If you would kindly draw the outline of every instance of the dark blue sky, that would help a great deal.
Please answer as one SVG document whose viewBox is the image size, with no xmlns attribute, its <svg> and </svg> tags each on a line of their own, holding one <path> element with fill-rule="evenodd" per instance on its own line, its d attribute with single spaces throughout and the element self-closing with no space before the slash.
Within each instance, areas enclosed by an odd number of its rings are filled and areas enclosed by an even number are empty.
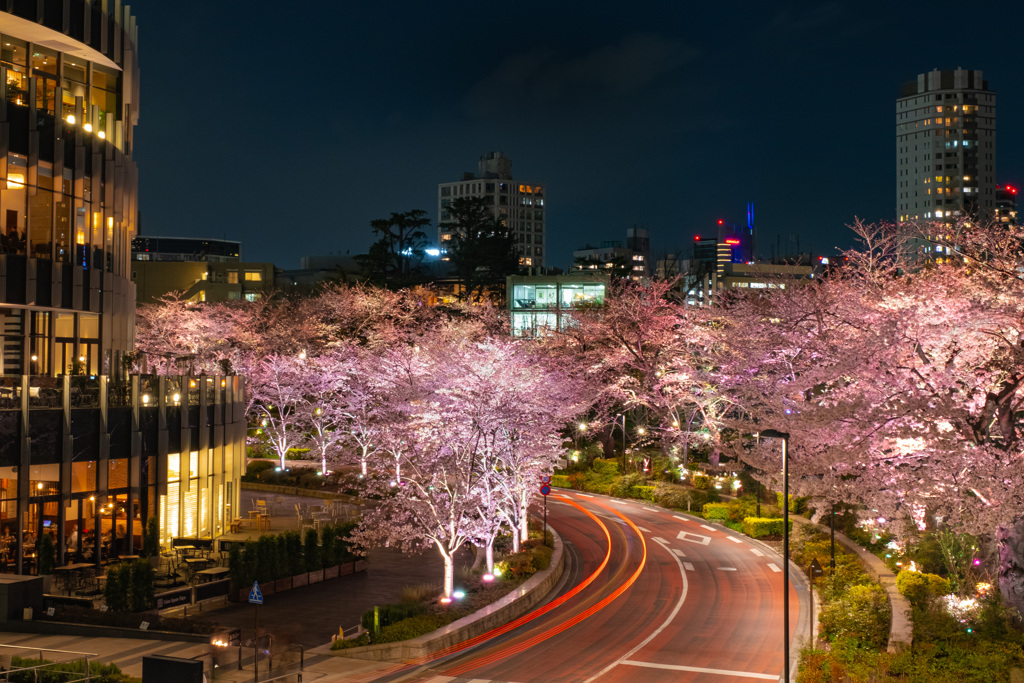
<svg viewBox="0 0 1024 683">
<path fill-rule="evenodd" d="M 548 265 L 565 267 L 582 244 L 622 238 L 632 222 L 649 227 L 654 253 L 690 247 L 693 233 L 708 230 L 716 218 L 744 222 L 746 201 L 754 201 L 761 252 L 780 239 L 823 254 L 851 242 L 845 225 L 856 215 L 873 221 L 895 217 L 895 101 L 900 84 L 934 68 L 980 68 L 997 96 L 997 175 L 999 182 L 1024 185 L 1024 99 L 1019 42 L 1023 10 L 1015 3 L 754 3 L 659 2 L 490 4 L 475 2 L 250 2 L 168 3 L 153 0 L 132 4 L 138 19 L 143 98 L 135 148 L 140 174 L 143 234 L 240 238 L 245 259 L 296 269 L 301 255 L 364 250 L 372 240 L 369 220 L 420 207 L 436 220 L 436 185 L 475 169 L 480 154 L 499 149 L 511 158 L 515 178 L 545 185 L 548 207 Z"/>
</svg>

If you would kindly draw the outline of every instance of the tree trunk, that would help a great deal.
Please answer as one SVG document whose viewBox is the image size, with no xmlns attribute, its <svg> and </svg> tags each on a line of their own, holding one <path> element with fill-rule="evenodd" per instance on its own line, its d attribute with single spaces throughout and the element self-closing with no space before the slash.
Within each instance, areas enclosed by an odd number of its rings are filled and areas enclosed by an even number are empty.
<svg viewBox="0 0 1024 683">
<path fill-rule="evenodd" d="M 1024 518 L 1018 518 L 1012 526 L 1000 526 L 997 531 L 999 554 L 999 570 L 998 574 L 999 586 L 1004 603 L 1018 614 L 1018 622 L 1024 613 Z"/>
<path fill-rule="evenodd" d="M 486 572 L 493 575 L 494 567 L 494 554 L 493 549 L 494 539 L 493 537 L 488 540 L 486 547 Z"/>
<path fill-rule="evenodd" d="M 453 554 L 443 550 L 440 551 L 444 561 L 444 597 L 451 598 L 454 587 L 454 563 Z"/>
<path fill-rule="evenodd" d="M 485 548 L 474 544 L 474 562 L 472 566 L 472 570 L 475 571 L 485 564 Z"/>
</svg>

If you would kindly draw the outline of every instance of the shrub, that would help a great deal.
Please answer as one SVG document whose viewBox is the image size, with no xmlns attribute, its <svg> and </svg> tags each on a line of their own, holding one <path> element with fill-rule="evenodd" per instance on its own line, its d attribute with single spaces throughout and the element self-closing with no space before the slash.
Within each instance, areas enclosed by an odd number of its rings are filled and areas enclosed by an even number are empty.
<svg viewBox="0 0 1024 683">
<path fill-rule="evenodd" d="M 789 511 L 793 514 L 802 514 L 808 512 L 808 505 L 809 497 L 796 497 L 791 494 L 789 497 Z M 776 504 L 781 508 L 783 504 L 783 494 L 780 492 L 776 492 Z"/>
<path fill-rule="evenodd" d="M 924 606 L 933 598 L 948 594 L 950 589 L 949 581 L 937 575 L 908 570 L 901 570 L 896 578 L 896 586 L 900 593 L 910 601 L 913 606 L 918 607 Z"/>
<path fill-rule="evenodd" d="M 608 493 L 614 496 L 636 498 L 640 497 L 638 488 L 646 484 L 646 479 L 641 475 L 637 473 L 631 473 L 615 479 L 609 487 Z"/>
<path fill-rule="evenodd" d="M 397 604 L 389 604 L 370 609 L 362 615 L 361 624 L 367 631 L 373 631 L 375 609 L 378 616 L 378 625 L 381 629 L 414 616 L 426 613 L 426 608 L 423 604 L 417 603 L 404 602 Z"/>
<path fill-rule="evenodd" d="M 783 519 L 751 517 L 743 519 L 742 526 L 743 533 L 753 538 L 783 538 L 785 528 Z M 794 522 L 790 521 L 789 524 L 791 531 Z"/>
<path fill-rule="evenodd" d="M 288 575 L 293 576 L 305 572 L 305 566 L 303 554 L 302 540 L 298 531 L 289 531 L 282 534 L 285 540 L 288 556 Z"/>
<path fill-rule="evenodd" d="M 143 540 L 142 556 L 146 557 L 153 557 L 159 555 L 160 550 L 159 537 L 159 525 L 158 520 L 155 516 L 149 518 L 147 521 L 146 531 Z"/>
<path fill-rule="evenodd" d="M 320 561 L 320 554 L 318 534 L 316 530 L 312 529 L 308 529 L 305 533 L 303 555 L 306 572 L 316 571 L 322 568 Z"/>
<path fill-rule="evenodd" d="M 421 614 L 395 623 L 381 629 L 380 633 L 371 639 L 376 643 L 395 642 L 415 638 L 440 628 L 450 622 L 450 618 L 442 614 Z"/>
<path fill-rule="evenodd" d="M 551 485 L 555 487 L 564 488 L 571 488 L 571 483 L 568 475 L 560 474 L 553 474 L 551 480 Z"/>
<path fill-rule="evenodd" d="M 729 514 L 729 520 L 733 522 L 741 525 L 746 518 L 755 516 L 757 512 L 757 505 L 756 500 L 750 497 L 745 497 L 728 502 Z"/>
<path fill-rule="evenodd" d="M 81 660 L 51 663 L 47 660 L 24 658 L 14 655 L 11 660 L 11 666 L 15 668 L 23 668 L 51 664 L 45 669 L 22 672 L 12 672 L 7 674 L 4 680 L 13 683 L 57 683 L 80 678 L 66 674 L 85 674 L 85 662 Z M 139 683 L 140 679 L 126 675 L 114 664 L 101 664 L 91 660 L 89 664 L 90 680 L 96 683 Z"/>
<path fill-rule="evenodd" d="M 819 616 L 822 637 L 828 640 L 851 639 L 866 647 L 877 648 L 884 647 L 888 639 L 890 608 L 885 591 L 880 585 L 861 585 L 851 587 L 845 594 L 823 607 Z"/>
<path fill-rule="evenodd" d="M 255 482 L 260 480 L 263 474 L 267 472 L 268 470 L 272 472 L 276 466 L 275 461 L 262 461 L 251 462 L 247 464 L 246 472 L 241 478 L 242 481 Z"/>
<path fill-rule="evenodd" d="M 692 477 L 692 483 L 695 488 L 702 491 L 709 489 L 711 482 L 711 478 L 706 475 L 700 474 L 694 474 Z"/>
<path fill-rule="evenodd" d="M 724 503 L 708 503 L 703 506 L 703 515 L 706 519 L 723 521 L 729 519 L 729 505 Z"/>
<path fill-rule="evenodd" d="M 39 574 L 52 574 L 55 564 L 55 557 L 56 553 L 53 536 L 50 532 L 46 532 L 40 537 L 38 552 L 38 570 Z"/>
<path fill-rule="evenodd" d="M 641 486 L 636 486 L 635 489 L 639 498 L 654 502 L 655 500 L 655 492 L 656 486 L 652 485 L 643 485 Z"/>
<path fill-rule="evenodd" d="M 139 612 L 152 609 L 155 603 L 154 592 L 154 571 L 152 566 L 147 560 L 139 560 L 134 562 L 126 562 L 108 568 L 107 573 L 108 578 L 105 589 L 105 598 L 108 609 L 113 611 L 132 612 Z"/>
<path fill-rule="evenodd" d="M 620 473 L 618 460 L 614 458 L 608 459 L 594 459 L 593 469 L 597 474 L 609 476 L 618 476 Z"/>
</svg>

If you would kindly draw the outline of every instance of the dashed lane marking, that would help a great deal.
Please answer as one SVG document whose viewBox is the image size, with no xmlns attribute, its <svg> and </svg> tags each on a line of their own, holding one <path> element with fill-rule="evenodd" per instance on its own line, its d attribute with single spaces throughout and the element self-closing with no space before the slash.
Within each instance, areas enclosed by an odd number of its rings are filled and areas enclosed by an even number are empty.
<svg viewBox="0 0 1024 683">
<path fill-rule="evenodd" d="M 644 510 L 654 512 L 660 512 L 660 510 L 653 508 L 644 506 L 644 507 L 641 508 Z"/>
<path fill-rule="evenodd" d="M 642 527 L 637 526 L 637 529 L 645 533 L 649 533 L 651 532 L 647 529 Z"/>
<path fill-rule="evenodd" d="M 737 571 L 737 569 L 733 567 L 719 567 L 718 569 L 722 571 Z"/>
<path fill-rule="evenodd" d="M 693 521 L 678 515 L 673 515 L 674 518 L 683 521 Z"/>
<path fill-rule="evenodd" d="M 684 562 L 683 564 L 685 569 L 688 571 L 694 571 L 694 567 L 693 564 L 688 562 Z"/>
<path fill-rule="evenodd" d="M 671 550 L 676 556 L 681 557 L 686 557 L 685 553 L 681 550 L 680 549 L 672 548 Z"/>
<path fill-rule="evenodd" d="M 591 498 L 595 497 L 593 496 L 588 494 L 578 493 L 577 495 L 580 497 Z"/>
<path fill-rule="evenodd" d="M 751 548 L 751 552 L 755 554 L 756 556 L 760 557 L 764 557 L 764 553 L 759 550 L 755 548 Z"/>
<path fill-rule="evenodd" d="M 658 543 L 665 544 L 669 542 L 665 539 L 661 537 L 652 537 L 652 540 Z"/>
<path fill-rule="evenodd" d="M 705 529 L 711 531 L 715 531 L 715 528 L 710 526 L 701 524 L 700 526 Z"/>
<path fill-rule="evenodd" d="M 768 566 L 773 572 L 780 573 L 782 570 L 777 565 L 773 563 L 769 563 Z"/>
<path fill-rule="evenodd" d="M 740 543 L 744 542 L 740 539 L 732 536 L 727 536 L 728 540 L 729 540 L 736 543 Z"/>
</svg>

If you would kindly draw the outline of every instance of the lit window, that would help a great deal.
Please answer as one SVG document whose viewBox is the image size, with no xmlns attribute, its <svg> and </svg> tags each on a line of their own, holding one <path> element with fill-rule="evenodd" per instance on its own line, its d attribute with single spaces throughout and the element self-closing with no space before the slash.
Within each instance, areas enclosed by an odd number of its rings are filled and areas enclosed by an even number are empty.
<svg viewBox="0 0 1024 683">
<path fill-rule="evenodd" d="M 261 282 L 263 279 L 261 271 L 246 271 L 244 274 L 245 281 L 250 282 Z"/>
<path fill-rule="evenodd" d="M 230 284 L 238 284 L 239 281 L 238 276 L 238 272 L 235 270 L 229 270 L 227 273 L 227 282 Z"/>
</svg>

